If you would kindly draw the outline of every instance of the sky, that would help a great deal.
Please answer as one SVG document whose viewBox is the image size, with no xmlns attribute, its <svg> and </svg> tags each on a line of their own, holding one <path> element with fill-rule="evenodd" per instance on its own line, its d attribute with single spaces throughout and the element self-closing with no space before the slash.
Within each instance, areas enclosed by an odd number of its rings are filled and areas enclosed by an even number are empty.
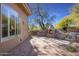
<svg viewBox="0 0 79 59">
<path fill-rule="evenodd" d="M 55 15 L 57 17 L 53 20 L 55 20 L 52 24 L 54 25 L 58 23 L 58 21 L 59 23 L 61 19 L 62 21 L 62 18 L 68 15 L 70 10 L 74 4 L 70 3 L 40 3 L 40 7 L 41 7 L 46 11 L 49 13 L 49 17 L 52 17 L 50 16 Z M 3 14 L 7 15 L 9 10 L 10 15 L 15 15 L 15 17 L 18 16 L 17 12 L 13 10 L 13 9 L 9 7 L 5 4 L 3 4 L 3 6 L 2 10 Z M 35 13 L 32 13 L 31 17 L 30 15 L 29 18 L 28 23 L 30 24 L 37 25 L 39 24 L 37 24 L 32 20 L 36 18 Z M 34 3 L 30 3 L 28 4 L 32 12 L 33 12 L 34 9 L 32 8 L 36 8 L 36 4 Z"/>
<path fill-rule="evenodd" d="M 50 16 L 55 15 L 56 16 L 55 21 L 53 24 L 54 25 L 58 23 L 59 22 L 61 22 L 59 21 L 63 19 L 62 18 L 68 15 L 69 15 L 70 11 L 70 10 L 74 4 L 70 3 L 41 3 L 40 6 L 49 13 Z M 36 26 L 36 23 L 32 20 L 35 18 L 36 18 L 32 12 L 32 14 L 33 15 L 29 16 L 29 24 L 35 24 Z M 36 4 L 32 3 L 29 4 L 29 5 L 33 13 L 33 7 L 34 9 L 36 6 Z"/>
</svg>

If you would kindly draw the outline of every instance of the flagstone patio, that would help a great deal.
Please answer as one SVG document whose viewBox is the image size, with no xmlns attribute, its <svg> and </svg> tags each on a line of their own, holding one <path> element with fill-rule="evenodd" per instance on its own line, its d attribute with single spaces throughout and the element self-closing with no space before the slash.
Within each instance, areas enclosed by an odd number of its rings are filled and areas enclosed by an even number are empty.
<svg viewBox="0 0 79 59">
<path fill-rule="evenodd" d="M 8 55 L 12 55 L 13 57 L 13 55 L 18 56 L 38 56 L 36 55 L 41 56 L 73 56 L 77 55 L 75 56 L 79 55 L 79 51 L 75 52 L 70 52 L 65 48 L 69 45 L 69 41 L 62 40 L 53 38 L 42 37 L 32 36 L 32 38 L 29 38 L 19 45 L 10 51 L 9 50 Z M 29 41 L 29 39 L 30 39 L 30 40 Z"/>
</svg>

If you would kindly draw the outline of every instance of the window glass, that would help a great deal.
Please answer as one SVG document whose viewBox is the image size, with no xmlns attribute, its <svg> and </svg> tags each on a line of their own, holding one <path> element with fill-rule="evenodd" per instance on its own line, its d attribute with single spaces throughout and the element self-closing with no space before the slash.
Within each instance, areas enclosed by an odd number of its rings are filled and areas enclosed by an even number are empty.
<svg viewBox="0 0 79 59">
<path fill-rule="evenodd" d="M 20 21 L 20 17 L 18 13 L 12 8 L 10 7 L 6 4 L 2 4 L 2 38 L 5 37 L 9 37 L 13 35 L 16 35 L 21 33 L 20 30 L 21 30 Z"/>
<path fill-rule="evenodd" d="M 8 35 L 8 11 L 7 7 L 3 5 L 2 8 L 2 37 L 7 37 Z"/>
<path fill-rule="evenodd" d="M 21 26 L 20 19 L 21 21 L 20 15 L 17 19 L 17 26 L 16 24 L 17 28 L 16 32 L 17 30 L 17 34 L 20 34 L 21 32 Z"/>
<path fill-rule="evenodd" d="M 10 35 L 15 35 L 16 33 L 16 29 L 17 17 L 19 16 L 17 12 L 11 8 L 10 8 L 9 12 L 10 18 Z"/>
<path fill-rule="evenodd" d="M 11 14 L 10 21 L 10 35 L 15 35 L 15 17 L 12 15 Z"/>
<path fill-rule="evenodd" d="M 0 42 L 1 40 L 1 3 L 0 5 Z"/>
</svg>

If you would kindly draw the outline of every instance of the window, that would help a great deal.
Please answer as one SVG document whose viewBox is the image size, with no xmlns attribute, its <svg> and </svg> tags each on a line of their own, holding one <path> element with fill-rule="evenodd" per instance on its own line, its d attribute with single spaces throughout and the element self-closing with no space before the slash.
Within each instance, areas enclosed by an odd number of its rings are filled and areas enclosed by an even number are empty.
<svg viewBox="0 0 79 59">
<path fill-rule="evenodd" d="M 16 17 L 12 16 L 10 18 L 10 35 L 15 35 L 15 18 Z"/>
<path fill-rule="evenodd" d="M 12 35 L 17 35 L 21 33 L 20 31 L 21 31 L 20 23 L 20 19 L 21 15 L 20 17 L 19 14 L 13 9 L 6 4 L 2 4 L 2 8 L 1 6 L 2 12 L 2 38 L 9 37 L 14 36 Z"/>
<path fill-rule="evenodd" d="M 16 34 L 20 34 L 21 32 L 21 22 L 20 24 L 21 18 L 20 17 L 22 16 L 20 16 L 16 18 Z"/>
<path fill-rule="evenodd" d="M 1 3 L 0 5 L 0 42 L 1 40 Z"/>
<path fill-rule="evenodd" d="M 2 37 L 7 37 L 8 35 L 8 15 L 7 17 L 8 13 L 8 8 L 7 10 L 6 6 L 2 6 Z"/>
</svg>

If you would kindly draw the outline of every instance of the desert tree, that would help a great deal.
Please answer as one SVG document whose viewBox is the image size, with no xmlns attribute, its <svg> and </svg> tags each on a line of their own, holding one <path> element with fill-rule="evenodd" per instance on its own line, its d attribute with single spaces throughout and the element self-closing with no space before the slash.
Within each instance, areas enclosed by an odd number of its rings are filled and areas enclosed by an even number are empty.
<svg viewBox="0 0 79 59">
<path fill-rule="evenodd" d="M 40 26 L 42 30 L 44 30 L 48 28 L 48 27 L 52 25 L 52 22 L 54 22 L 55 15 L 51 15 L 53 16 L 49 17 L 49 12 L 47 11 L 43 8 L 42 8 L 41 4 L 36 4 L 36 7 L 34 8 L 32 8 L 32 12 L 34 13 L 35 18 L 33 19 L 34 21 L 35 22 Z"/>
</svg>

